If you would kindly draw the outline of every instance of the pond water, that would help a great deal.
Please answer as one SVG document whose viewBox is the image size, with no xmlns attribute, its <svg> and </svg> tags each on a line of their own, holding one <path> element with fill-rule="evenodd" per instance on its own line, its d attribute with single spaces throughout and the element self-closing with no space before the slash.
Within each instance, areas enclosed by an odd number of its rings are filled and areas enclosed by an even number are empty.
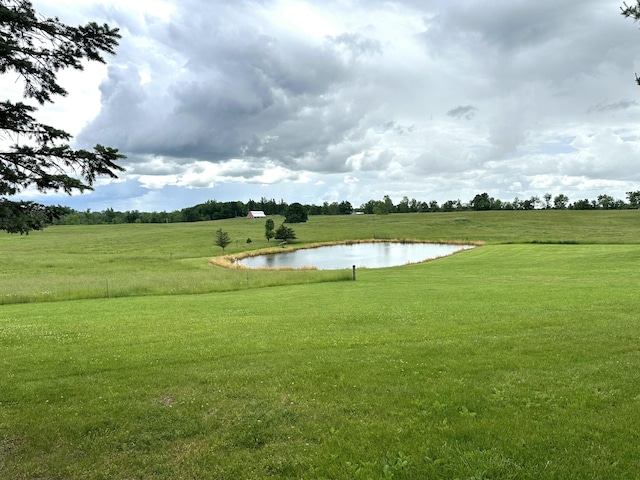
<svg viewBox="0 0 640 480">
<path fill-rule="evenodd" d="M 416 243 L 372 242 L 325 246 L 316 248 L 302 249 L 239 259 L 238 263 L 250 268 L 275 268 L 288 267 L 292 268 L 315 267 L 320 270 L 331 270 L 355 267 L 380 268 L 404 265 L 410 263 L 416 263 L 449 255 L 462 250 L 473 248 L 473 245 L 459 245 Z"/>
</svg>

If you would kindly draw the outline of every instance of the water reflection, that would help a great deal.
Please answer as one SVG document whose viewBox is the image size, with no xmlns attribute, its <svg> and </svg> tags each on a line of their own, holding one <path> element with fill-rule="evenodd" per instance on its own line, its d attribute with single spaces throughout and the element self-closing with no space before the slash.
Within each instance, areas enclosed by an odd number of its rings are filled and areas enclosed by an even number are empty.
<svg viewBox="0 0 640 480">
<path fill-rule="evenodd" d="M 251 268 L 280 268 L 287 267 L 292 268 L 315 267 L 320 270 L 328 270 L 350 268 L 353 264 L 358 267 L 379 268 L 404 265 L 410 263 L 416 263 L 449 255 L 458 251 L 469 249 L 475 247 L 471 245 L 460 245 L 416 243 L 376 242 L 374 243 L 360 243 L 340 245 L 334 245 L 308 249 L 301 249 L 279 253 L 262 255 L 240 259 L 238 263 Z"/>
</svg>

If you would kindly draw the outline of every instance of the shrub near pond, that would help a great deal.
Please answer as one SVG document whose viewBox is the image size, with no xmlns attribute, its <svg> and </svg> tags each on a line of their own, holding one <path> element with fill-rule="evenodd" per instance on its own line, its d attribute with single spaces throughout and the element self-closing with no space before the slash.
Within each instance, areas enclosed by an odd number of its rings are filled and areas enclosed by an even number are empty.
<svg viewBox="0 0 640 480">
<path fill-rule="evenodd" d="M 276 229 L 274 237 L 282 242 L 287 243 L 297 238 L 295 233 L 293 229 L 282 224 Z"/>
</svg>

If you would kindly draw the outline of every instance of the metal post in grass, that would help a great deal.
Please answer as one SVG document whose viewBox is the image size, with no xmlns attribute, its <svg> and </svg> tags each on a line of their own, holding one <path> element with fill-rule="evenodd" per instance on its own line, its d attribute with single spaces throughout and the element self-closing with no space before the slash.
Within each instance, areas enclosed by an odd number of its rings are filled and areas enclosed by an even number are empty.
<svg viewBox="0 0 640 480">
<path fill-rule="evenodd" d="M 352 268 L 352 278 L 354 282 L 356 279 L 356 265 L 353 265 Z"/>
</svg>

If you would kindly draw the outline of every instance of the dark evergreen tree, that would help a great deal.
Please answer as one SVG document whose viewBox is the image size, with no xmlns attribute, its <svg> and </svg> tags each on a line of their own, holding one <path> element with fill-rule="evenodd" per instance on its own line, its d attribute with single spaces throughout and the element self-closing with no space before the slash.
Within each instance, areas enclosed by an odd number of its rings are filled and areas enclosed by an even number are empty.
<svg viewBox="0 0 640 480">
<path fill-rule="evenodd" d="M 640 0 L 636 0 L 636 5 L 629 6 L 626 2 L 623 2 L 623 6 L 619 8 L 621 8 L 621 14 L 627 18 L 631 17 L 636 21 L 640 20 Z"/>
<path fill-rule="evenodd" d="M 216 233 L 215 244 L 220 247 L 224 250 L 231 242 L 231 238 L 230 238 L 229 234 L 221 229 L 219 229 Z"/>
<path fill-rule="evenodd" d="M 283 242 L 286 242 L 297 239 L 295 232 L 291 228 L 281 224 L 275 232 L 275 238 Z"/>
<path fill-rule="evenodd" d="M 619 8 L 621 8 L 621 14 L 626 18 L 632 18 L 635 22 L 640 21 L 640 0 L 636 0 L 636 4 L 629 5 L 625 2 L 623 2 L 623 6 Z M 640 78 L 636 73 L 636 81 L 640 86 Z"/>
<path fill-rule="evenodd" d="M 125 157 L 112 148 L 96 145 L 93 151 L 73 150 L 68 143 L 71 137 L 66 131 L 37 122 L 34 116 L 37 108 L 24 102 L 0 101 L 0 138 L 13 144 L 0 150 L 0 229 L 12 233 L 27 233 L 31 230 L 40 229 L 64 213 L 59 207 L 49 207 L 33 202 L 8 200 L 33 184 L 40 191 L 63 191 L 69 194 L 90 189 L 97 177 L 104 175 L 114 178 L 117 171 L 124 170 L 116 162 Z M 61 23 L 58 18 L 43 18 L 37 15 L 30 2 L 25 0 L 0 0 L 0 74 L 16 73 L 24 84 L 23 98 L 34 100 L 41 105 L 52 102 L 55 95 L 65 96 L 68 92 L 57 82 L 56 74 L 65 67 L 82 71 L 84 59 L 104 63 L 103 53 L 114 54 L 120 36 L 117 29 L 94 23 L 73 27 Z"/>
</svg>

